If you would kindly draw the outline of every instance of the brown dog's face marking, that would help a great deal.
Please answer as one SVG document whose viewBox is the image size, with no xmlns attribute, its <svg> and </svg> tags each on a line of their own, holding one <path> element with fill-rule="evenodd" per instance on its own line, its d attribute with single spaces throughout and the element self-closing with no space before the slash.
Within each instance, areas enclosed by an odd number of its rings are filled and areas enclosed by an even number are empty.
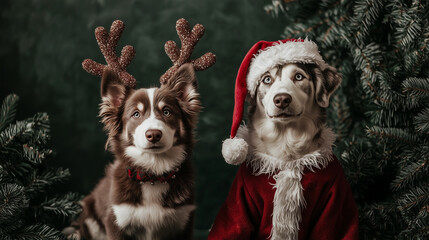
<svg viewBox="0 0 429 240">
<path fill-rule="evenodd" d="M 257 106 L 264 110 L 267 117 L 277 121 L 287 121 L 298 118 L 302 114 L 305 112 L 309 105 L 313 104 L 315 88 L 310 72 L 296 64 L 287 64 L 273 68 L 261 76 L 257 92 Z"/>
<path fill-rule="evenodd" d="M 201 106 L 196 88 L 196 79 L 192 65 L 186 64 L 181 67 L 171 79 L 159 88 L 154 88 L 134 90 L 125 88 L 113 71 L 104 73 L 101 92 L 103 100 L 100 109 L 100 115 L 109 135 L 109 143 L 114 151 L 123 152 L 134 164 L 151 170 L 156 173 L 161 173 L 174 169 L 185 159 L 185 146 L 193 143 L 192 131 L 196 126 L 197 119 Z"/>
<path fill-rule="evenodd" d="M 174 96 L 170 95 L 158 88 L 152 88 L 150 89 L 141 89 L 134 92 L 126 102 L 122 119 L 125 127 L 123 134 L 128 143 L 140 149 L 145 153 L 157 153 L 164 152 L 171 148 L 177 141 L 176 133 L 180 132 L 180 126 L 183 125 L 182 120 L 182 114 L 178 104 L 177 100 Z"/>
</svg>

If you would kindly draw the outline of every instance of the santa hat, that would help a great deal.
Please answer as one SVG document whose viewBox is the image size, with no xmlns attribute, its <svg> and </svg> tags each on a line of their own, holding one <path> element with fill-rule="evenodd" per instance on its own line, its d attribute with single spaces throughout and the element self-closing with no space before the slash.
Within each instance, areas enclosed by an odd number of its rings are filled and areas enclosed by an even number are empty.
<svg viewBox="0 0 429 240">
<path fill-rule="evenodd" d="M 261 76 L 266 72 L 275 66 L 287 63 L 309 63 L 316 64 L 320 67 L 322 71 L 328 66 L 324 61 L 318 50 L 317 44 L 307 39 L 287 39 L 272 42 L 268 41 L 259 41 L 248 51 L 241 64 L 237 75 L 235 89 L 235 103 L 230 138 L 225 140 L 222 147 L 222 154 L 226 162 L 230 164 L 237 165 L 245 161 L 248 151 L 248 143 L 243 139 L 236 137 L 237 131 L 242 120 L 244 105 L 247 93 L 253 97 L 256 91 L 257 86 Z"/>
</svg>

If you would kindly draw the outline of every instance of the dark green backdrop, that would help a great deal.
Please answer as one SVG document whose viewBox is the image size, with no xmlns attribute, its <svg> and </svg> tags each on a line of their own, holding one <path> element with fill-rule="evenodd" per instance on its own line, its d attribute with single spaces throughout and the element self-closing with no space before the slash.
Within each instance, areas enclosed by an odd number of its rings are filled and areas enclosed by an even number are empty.
<svg viewBox="0 0 429 240">
<path fill-rule="evenodd" d="M 166 40 L 178 40 L 175 30 L 175 20 L 184 17 L 192 24 L 201 23 L 206 27 L 206 33 L 194 52 L 194 56 L 198 56 L 210 50 L 217 55 L 217 64 L 206 71 L 197 73 L 204 109 L 200 116 L 198 131 L 198 141 L 193 158 L 197 174 L 197 217 L 195 225 L 198 235 L 205 236 L 222 202 L 226 196 L 236 168 L 226 164 L 221 157 L 221 141 L 229 135 L 233 104 L 233 91 L 236 73 L 243 57 L 252 44 L 262 39 L 269 40 L 277 40 L 285 23 L 272 18 L 264 12 L 263 7 L 266 1 L 246 0 L 223 0 L 211 1 L 193 0 L 123 1 L 101 0 L 94 1 L 84 0 L 2 0 L 0 4 L 1 9 L 0 66 L 0 96 L 2 100 L 8 93 L 14 92 L 21 97 L 17 119 L 31 116 L 37 112 L 46 112 L 50 115 L 52 130 L 51 145 L 57 152 L 55 165 L 67 167 L 71 170 L 73 177 L 71 182 L 59 191 L 76 191 L 87 194 L 102 176 L 105 164 L 112 160 L 112 156 L 104 150 L 106 137 L 98 118 L 99 90 L 99 78 L 88 74 L 81 68 L 81 63 L 84 58 L 91 58 L 99 62 L 104 62 L 94 37 L 94 29 L 98 26 L 109 28 L 113 20 L 120 19 L 125 22 L 126 28 L 117 50 L 127 44 L 133 45 L 137 52 L 135 58 L 127 70 L 138 79 L 138 87 L 157 86 L 159 78 L 171 64 L 163 49 Z"/>
</svg>

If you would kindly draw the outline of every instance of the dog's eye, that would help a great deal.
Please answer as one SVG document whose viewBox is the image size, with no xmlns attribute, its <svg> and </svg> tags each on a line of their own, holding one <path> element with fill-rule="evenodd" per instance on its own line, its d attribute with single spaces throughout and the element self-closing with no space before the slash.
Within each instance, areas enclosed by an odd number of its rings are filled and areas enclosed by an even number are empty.
<svg viewBox="0 0 429 240">
<path fill-rule="evenodd" d="M 295 80 L 300 81 L 304 78 L 302 74 L 299 73 L 295 75 Z"/>
<path fill-rule="evenodd" d="M 138 111 L 137 111 L 133 113 L 132 117 L 137 118 L 141 117 L 140 116 L 140 112 Z"/>
<path fill-rule="evenodd" d="M 267 76 L 263 78 L 262 82 L 265 84 L 271 84 L 272 80 L 270 76 Z"/>
<path fill-rule="evenodd" d="M 169 116 L 171 115 L 171 110 L 167 108 L 164 108 L 163 111 L 163 115 L 168 117 Z"/>
</svg>

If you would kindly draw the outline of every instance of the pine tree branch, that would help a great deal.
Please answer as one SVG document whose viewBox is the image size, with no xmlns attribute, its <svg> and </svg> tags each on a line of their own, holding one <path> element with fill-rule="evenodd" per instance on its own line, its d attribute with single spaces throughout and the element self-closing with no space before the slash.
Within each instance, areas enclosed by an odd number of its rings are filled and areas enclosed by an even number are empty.
<svg viewBox="0 0 429 240">
<path fill-rule="evenodd" d="M 423 53 L 425 50 L 428 50 L 429 36 L 429 27 L 427 26 L 429 21 L 426 21 L 425 26 L 426 24 L 425 33 L 423 35 L 423 43 L 420 48 L 420 49 Z"/>
<path fill-rule="evenodd" d="M 34 167 L 35 168 L 34 164 L 32 164 L 26 161 L 20 161 L 23 159 L 13 159 L 13 160 L 17 160 L 11 162 L 4 163 L 3 168 L 7 174 L 6 178 L 21 185 L 25 185 L 26 181 L 28 181 L 28 179 L 26 179 L 26 176 L 30 175 L 35 171 Z M 12 159 L 8 159 L 10 162 Z"/>
<path fill-rule="evenodd" d="M 0 236 L 3 237 L 2 240 L 4 239 L 8 239 L 5 237 L 12 233 L 16 232 L 23 228 L 24 225 L 25 227 L 24 221 L 23 223 L 22 218 L 19 218 L 23 215 L 15 215 L 14 219 L 13 220 L 5 223 L 0 224 Z"/>
<path fill-rule="evenodd" d="M 5 237 L 9 237 L 9 239 L 18 240 L 52 240 L 65 239 L 65 238 L 60 231 L 49 226 L 42 224 L 34 224 L 21 229 L 17 231 L 9 233 L 9 236 L 5 236 Z"/>
<path fill-rule="evenodd" d="M 9 145 L 14 145 L 26 142 L 30 145 L 45 144 L 49 138 L 49 119 L 46 113 L 38 113 L 32 118 L 22 121 L 18 121 L 14 124 L 9 125 L 5 130 L 0 133 L 0 151 L 8 147 L 12 150 L 14 148 Z"/>
<path fill-rule="evenodd" d="M 365 219 L 362 221 L 367 224 L 371 225 L 371 229 L 372 231 L 376 230 L 382 233 L 377 235 L 393 234 L 394 236 L 397 229 L 398 225 L 401 225 L 400 221 L 402 220 L 398 210 L 395 204 L 391 202 L 380 202 L 382 203 L 366 205 L 362 210 L 361 216 Z"/>
<path fill-rule="evenodd" d="M 407 111 L 405 112 L 401 111 L 396 111 L 393 109 L 386 108 L 382 107 L 378 107 L 377 109 L 367 111 L 366 114 L 370 119 L 372 125 L 381 126 L 389 128 L 389 127 L 404 128 L 408 131 L 412 126 L 412 119 L 413 115 L 412 112 Z"/>
<path fill-rule="evenodd" d="M 285 9 L 284 9 L 283 5 L 280 0 L 272 0 L 271 4 L 266 5 L 265 4 L 264 9 L 267 14 L 271 14 L 271 16 L 276 17 L 278 17 L 279 13 L 280 12 L 281 12 L 285 13 Z M 292 2 L 296 0 L 288 0 L 288 2 Z M 284 2 L 286 2 L 285 0 Z"/>
<path fill-rule="evenodd" d="M 44 149 L 40 150 L 37 148 L 35 148 L 26 144 L 25 144 L 21 147 L 23 147 L 23 157 L 29 161 L 35 164 L 39 164 L 43 162 L 46 158 L 48 156 L 52 154 L 52 150 L 48 149 Z"/>
<path fill-rule="evenodd" d="M 338 19 L 335 23 L 331 24 L 327 30 L 326 30 L 324 35 L 322 39 L 323 39 L 323 42 L 327 42 L 327 38 L 329 37 L 331 32 L 334 28 L 335 27 L 339 25 L 343 22 L 347 20 L 349 18 L 345 15 L 344 15 L 339 18 Z"/>
<path fill-rule="evenodd" d="M 330 118 L 328 118 L 328 123 L 331 122 L 330 126 L 335 132 L 338 139 L 336 140 L 340 141 L 347 136 L 350 131 L 350 128 L 352 124 L 352 120 L 350 114 L 350 110 L 343 93 L 340 89 L 339 92 L 332 97 L 331 106 L 328 110 Z M 341 94 L 341 99 L 340 97 Z"/>
<path fill-rule="evenodd" d="M 355 63 L 359 69 L 367 73 L 368 74 L 375 74 L 376 70 L 372 66 L 376 66 L 381 62 L 382 58 L 382 53 L 380 49 L 380 46 L 374 42 L 371 43 L 367 44 L 366 46 L 362 48 L 358 47 L 354 48 L 354 59 Z"/>
<path fill-rule="evenodd" d="M 383 128 L 375 126 L 374 126 L 366 128 L 367 133 L 383 140 L 390 139 L 395 140 L 395 143 L 401 145 L 405 143 L 410 144 L 415 144 L 417 141 L 417 136 L 404 130 L 405 129 L 397 128 Z"/>
<path fill-rule="evenodd" d="M 317 29 L 324 24 L 328 22 L 327 18 L 326 20 L 322 20 L 310 25 L 309 27 L 305 27 L 305 25 L 298 23 L 291 26 L 286 27 L 284 32 L 282 35 L 283 38 L 288 38 L 305 37 L 310 33 L 315 31 L 315 29 Z"/>
<path fill-rule="evenodd" d="M 404 47 L 410 44 L 420 35 L 422 30 L 420 18 L 418 15 L 419 12 L 418 7 L 414 6 L 408 8 L 404 5 L 398 4 L 394 4 L 394 10 L 391 15 L 392 17 L 392 21 L 396 26 L 395 38 L 397 39 L 397 44 Z"/>
<path fill-rule="evenodd" d="M 401 110 L 401 111 L 410 110 L 420 106 L 421 103 L 414 97 L 407 96 L 400 92 L 395 91 L 389 86 L 387 86 L 387 82 L 393 80 L 389 79 L 385 79 L 383 76 L 383 73 L 379 73 L 379 78 L 381 82 L 381 86 L 376 89 L 372 89 L 375 93 L 377 102 L 385 108 L 389 109 L 393 109 L 394 111 Z"/>
<path fill-rule="evenodd" d="M 35 138 L 31 139 L 32 141 L 29 143 L 36 144 L 45 144 L 49 138 L 49 134 L 50 128 L 49 124 L 50 124 L 49 120 L 49 116 L 45 113 L 37 113 L 31 118 L 27 119 L 27 121 L 31 121 L 34 122 L 34 129 L 38 131 Z"/>
<path fill-rule="evenodd" d="M 354 15 L 351 20 L 351 24 L 353 28 L 355 35 L 354 33 L 355 38 L 362 42 L 364 41 L 369 34 L 371 27 L 373 27 L 379 17 L 381 12 L 384 8 L 385 2 L 380 0 L 360 0 L 355 3 L 354 8 Z"/>
<path fill-rule="evenodd" d="M 15 124 L 11 125 L 5 129 L 5 130 L 0 133 L 0 150 L 7 147 L 16 139 L 27 137 L 31 136 L 31 132 L 33 127 L 33 124 L 27 121 L 17 121 Z"/>
<path fill-rule="evenodd" d="M 417 208 L 421 209 L 428 205 L 429 203 L 429 194 L 428 185 L 425 186 L 412 188 L 404 195 L 398 200 L 399 204 L 399 209 L 402 211 L 406 210 L 410 210 L 412 208 Z"/>
<path fill-rule="evenodd" d="M 3 101 L 0 111 L 0 132 L 5 129 L 5 127 L 9 124 L 15 119 L 17 104 L 19 100 L 18 96 L 14 94 L 11 94 L 6 97 Z"/>
<path fill-rule="evenodd" d="M 429 107 L 428 107 L 424 109 L 414 118 L 414 119 L 416 127 L 416 130 L 421 133 L 424 133 L 429 134 Z"/>
<path fill-rule="evenodd" d="M 393 190 L 397 191 L 406 187 L 410 185 L 412 185 L 413 182 L 420 177 L 428 175 L 427 174 L 428 166 L 428 162 L 429 158 L 425 158 L 427 159 L 421 159 L 417 162 L 414 162 L 410 163 L 406 166 L 401 169 L 399 175 L 392 181 L 392 185 L 391 186 Z"/>
<path fill-rule="evenodd" d="M 320 4 L 323 9 L 332 9 L 336 7 L 340 7 L 338 6 L 344 1 L 340 0 L 322 0 Z"/>
<path fill-rule="evenodd" d="M 28 119 L 11 124 L 15 114 L 16 99 L 6 99 L 0 112 L 0 123 L 6 125 L 0 131 L 0 233 L 1 239 L 26 239 L 61 239 L 65 238 L 55 227 L 59 228 L 73 216 L 80 212 L 80 207 L 77 201 L 81 199 L 81 195 L 69 193 L 61 197 L 52 196 L 52 187 L 69 179 L 70 173 L 68 169 L 54 168 L 49 168 L 47 163 L 48 157 L 52 154 L 52 150 L 45 148 L 49 137 L 49 119 L 46 113 L 39 113 Z"/>
<path fill-rule="evenodd" d="M 75 216 L 81 212 L 81 207 L 76 203 L 82 199 L 82 195 L 75 193 L 68 193 L 65 195 L 56 197 L 48 199 L 37 206 L 34 206 L 35 210 L 38 214 L 38 215 L 51 214 L 64 218 Z"/>
<path fill-rule="evenodd" d="M 25 195 L 25 192 L 23 187 L 16 184 L 5 184 L 0 186 L 0 226 L 14 220 L 16 216 L 20 216 L 21 214 L 28 205 L 28 201 Z"/>
<path fill-rule="evenodd" d="M 29 196 L 33 197 L 45 194 L 47 190 L 49 190 L 51 187 L 56 185 L 60 183 L 63 183 L 70 179 L 71 175 L 69 169 L 55 168 L 57 169 L 48 169 L 41 173 L 31 178 L 32 179 L 29 185 L 26 186 L 26 194 Z"/>
<path fill-rule="evenodd" d="M 402 83 L 403 92 L 408 94 L 409 96 L 417 98 L 429 97 L 429 78 L 417 78 L 411 77 L 413 78 L 408 78 L 404 81 Z"/>
<path fill-rule="evenodd" d="M 360 192 L 365 192 L 368 190 L 368 186 L 372 185 L 374 176 L 378 176 L 383 170 L 384 166 L 377 161 L 373 161 L 373 159 L 379 159 L 374 153 L 373 151 L 369 151 L 374 147 L 371 143 L 371 141 L 361 142 L 357 142 L 353 140 L 343 141 L 345 146 L 340 158 L 341 164 L 347 174 L 346 175 L 348 181 L 354 190 L 359 189 Z"/>
</svg>

